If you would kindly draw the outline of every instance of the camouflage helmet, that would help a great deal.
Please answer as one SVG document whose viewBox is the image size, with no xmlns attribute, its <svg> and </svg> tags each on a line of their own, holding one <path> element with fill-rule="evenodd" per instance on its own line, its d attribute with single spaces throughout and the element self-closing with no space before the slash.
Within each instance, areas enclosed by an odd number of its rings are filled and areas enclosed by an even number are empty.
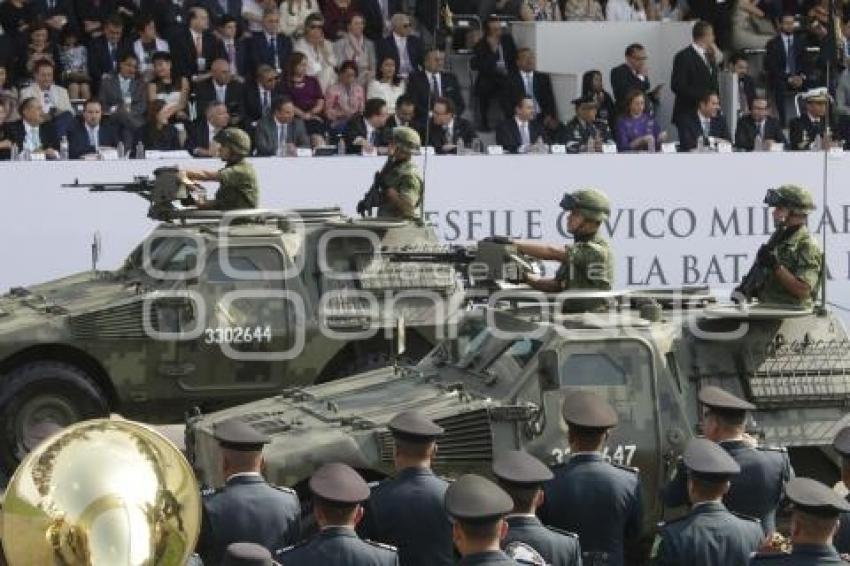
<svg viewBox="0 0 850 566">
<path fill-rule="evenodd" d="M 598 189 L 589 188 L 575 191 L 571 193 L 566 193 L 560 203 L 560 207 L 566 210 L 575 210 L 579 212 L 587 219 L 601 222 L 608 218 L 610 211 L 610 202 L 607 196 Z"/>
<path fill-rule="evenodd" d="M 812 197 L 809 191 L 802 186 L 789 184 L 774 188 L 768 189 L 767 193 L 764 199 L 764 203 L 773 207 L 779 206 L 787 208 L 794 214 L 800 214 L 805 215 L 816 208 Z"/>
<path fill-rule="evenodd" d="M 421 142 L 419 134 L 412 128 L 404 126 L 394 127 L 392 133 L 392 142 L 398 146 L 409 151 L 419 150 L 421 146 Z"/>
<path fill-rule="evenodd" d="M 249 156 L 251 149 L 251 140 L 248 134 L 239 128 L 231 127 L 218 131 L 213 140 L 223 146 L 229 147 L 233 152 L 243 157 Z"/>
</svg>

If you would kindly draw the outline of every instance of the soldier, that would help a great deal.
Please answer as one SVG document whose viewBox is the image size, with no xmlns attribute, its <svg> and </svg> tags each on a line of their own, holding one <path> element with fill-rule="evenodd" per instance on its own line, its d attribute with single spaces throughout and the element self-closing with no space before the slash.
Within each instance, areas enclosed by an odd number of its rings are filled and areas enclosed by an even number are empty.
<svg viewBox="0 0 850 566">
<path fill-rule="evenodd" d="M 624 564 L 625 547 L 634 545 L 640 535 L 642 516 L 642 506 L 639 475 L 636 469 L 617 465 L 607 461 L 602 453 L 611 429 L 618 423 L 617 413 L 604 399 L 589 391 L 577 391 L 564 398 L 563 416 L 568 426 L 568 439 L 571 457 L 563 464 L 555 467 L 553 480 L 544 485 L 544 501 L 539 513 L 542 522 L 578 534 L 581 543 L 583 564 L 587 566 L 605 565 L 618 566 Z"/>
<path fill-rule="evenodd" d="M 839 514 L 850 512 L 850 504 L 828 487 L 817 481 L 807 478 L 795 478 L 786 485 L 786 495 L 792 504 L 791 533 L 792 550 L 789 554 L 777 553 L 756 554 L 750 562 L 750 566 L 810 566 L 847 564 L 832 545 L 833 535 L 838 525 Z"/>
<path fill-rule="evenodd" d="M 202 524 L 197 550 L 204 563 L 208 565 L 220 563 L 229 544 L 235 542 L 249 542 L 256 543 L 271 551 L 298 541 L 300 528 L 300 505 L 297 495 L 293 490 L 268 484 L 261 475 L 263 464 L 262 450 L 264 445 L 270 442 L 269 438 L 241 420 L 232 419 L 215 426 L 214 434 L 221 448 L 223 473 L 226 479 L 224 487 L 204 494 Z"/>
<path fill-rule="evenodd" d="M 445 496 L 445 507 L 449 515 L 454 518 L 453 537 L 455 545 L 462 557 L 459 566 L 514 566 L 518 563 L 510 558 L 500 548 L 500 539 L 504 537 L 508 527 L 504 519 L 513 507 L 513 502 L 507 493 L 490 481 L 478 475 L 468 474 L 462 476 L 448 487 Z"/>
<path fill-rule="evenodd" d="M 833 442 L 833 447 L 840 456 L 842 461 L 841 474 L 842 481 L 845 487 L 850 491 L 850 426 L 842 429 L 836 436 Z M 838 530 L 835 535 L 834 540 L 834 547 L 842 554 L 850 553 L 850 513 L 846 512 L 841 514 Z M 850 503 L 850 493 L 845 499 Z"/>
<path fill-rule="evenodd" d="M 553 478 L 551 470 L 539 460 L 526 452 L 510 450 L 500 453 L 494 458 L 493 473 L 500 485 L 513 499 L 513 511 L 506 518 L 509 529 L 501 544 L 506 548 L 515 541 L 526 543 L 539 553 L 548 565 L 555 566 L 581 566 L 581 551 L 577 535 L 551 527 L 544 526 L 535 514 L 543 501 L 543 484 Z"/>
<path fill-rule="evenodd" d="M 783 494 L 783 484 L 793 477 L 793 471 L 786 451 L 781 448 L 757 446 L 745 431 L 746 413 L 756 407 L 716 386 L 707 386 L 700 389 L 698 399 L 706 408 L 703 424 L 703 435 L 724 448 L 741 467 L 741 473 L 731 479 L 731 488 L 724 498 L 724 503 L 731 511 L 760 519 L 764 534 L 771 535 L 775 530 L 775 515 Z M 681 461 L 674 477 L 663 490 L 664 504 L 673 507 L 688 504 L 687 472 Z"/>
<path fill-rule="evenodd" d="M 420 219 L 420 207 L 423 195 L 423 178 L 411 160 L 412 152 L 420 150 L 421 144 L 419 134 L 412 128 L 400 126 L 393 129 L 391 141 L 388 150 L 388 159 L 382 170 L 376 176 L 375 183 L 365 197 L 358 202 L 357 212 L 362 215 L 369 213 L 372 207 L 378 206 L 378 215 L 414 220 Z"/>
<path fill-rule="evenodd" d="M 430 419 L 418 411 L 406 411 L 395 416 L 388 425 L 395 441 L 394 456 L 396 476 L 373 487 L 359 531 L 362 537 L 398 546 L 400 563 L 404 565 L 454 565 L 452 542 L 452 528 L 444 507 L 443 502 L 448 483 L 434 474 L 431 469 L 431 462 L 437 451 L 436 439 L 445 431 Z"/>
<path fill-rule="evenodd" d="M 284 549 L 278 553 L 278 560 L 287 566 L 311 566 L 323 564 L 332 564 L 336 566 L 391 566 L 399 564 L 398 554 L 393 546 L 361 540 L 354 529 L 363 517 L 363 503 L 369 498 L 370 490 L 367 484 L 355 470 L 342 463 L 328 463 L 319 468 L 310 478 L 309 487 L 313 495 L 313 512 L 321 532 L 310 539 Z"/>
<path fill-rule="evenodd" d="M 684 455 L 684 462 L 688 472 L 687 487 L 692 506 L 689 514 L 676 520 L 660 525 L 652 552 L 652 563 L 657 566 L 687 566 L 746 565 L 751 554 L 759 548 L 764 538 L 758 519 L 736 515 L 728 511 L 722 502 L 723 495 L 730 489 L 729 479 L 740 472 L 740 467 L 724 449 L 708 439 L 696 438 L 690 441 Z"/>
<path fill-rule="evenodd" d="M 180 181 L 190 185 L 195 185 L 194 181 L 216 181 L 220 184 L 213 201 L 206 201 L 195 192 L 194 196 L 200 209 L 233 210 L 258 208 L 259 191 L 255 168 L 245 160 L 251 151 L 251 140 L 247 133 L 234 126 L 218 131 L 213 140 L 221 146 L 220 156 L 227 166 L 218 171 L 204 170 L 180 170 Z"/>
<path fill-rule="evenodd" d="M 576 153 L 585 151 L 592 152 L 601 152 L 603 143 L 614 143 L 613 138 L 607 124 L 597 120 L 598 104 L 594 94 L 588 93 L 587 95 L 577 98 L 572 101 L 576 109 L 575 115 L 565 126 L 559 127 L 554 136 L 553 142 L 564 145 L 568 153 Z"/>
<path fill-rule="evenodd" d="M 272 559 L 271 553 L 264 547 L 253 543 L 237 542 L 231 544 L 227 547 L 224 559 L 221 563 L 221 566 L 272 566 L 276 564 Z"/>
</svg>

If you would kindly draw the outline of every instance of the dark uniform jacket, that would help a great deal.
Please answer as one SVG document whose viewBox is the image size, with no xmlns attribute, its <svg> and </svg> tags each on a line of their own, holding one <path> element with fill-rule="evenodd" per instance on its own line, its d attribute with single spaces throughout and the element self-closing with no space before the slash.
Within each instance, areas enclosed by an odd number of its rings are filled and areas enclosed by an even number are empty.
<svg viewBox="0 0 850 566">
<path fill-rule="evenodd" d="M 390 544 L 398 548 L 400 562 L 406 566 L 436 566 L 453 564 L 452 526 L 445 511 L 443 500 L 448 483 L 426 468 L 409 468 L 401 471 L 395 478 L 383 481 L 373 488 L 366 509 L 366 513 L 359 529 L 361 537 Z"/>
<path fill-rule="evenodd" d="M 600 453 L 580 453 L 572 456 L 568 462 L 553 469 L 555 477 L 544 486 L 545 501 L 539 513 L 543 523 L 578 534 L 581 543 L 583 562 L 590 564 L 602 563 L 611 566 L 620 566 L 624 564 L 624 545 L 637 539 L 640 533 L 642 517 L 642 506 L 639 476 L 636 469 L 623 467 L 607 462 Z"/>
<path fill-rule="evenodd" d="M 783 553 L 772 553 L 758 554 L 750 560 L 750 566 L 799 566 L 848 565 L 847 561 L 842 559 L 834 547 L 827 545 L 794 545 L 792 552 L 787 554 Z"/>
<path fill-rule="evenodd" d="M 581 566 L 581 551 L 577 535 L 551 527 L 544 526 L 535 516 L 520 515 L 507 516 L 509 530 L 501 545 L 506 547 L 509 543 L 517 541 L 522 542 L 530 546 L 540 554 L 549 566 Z"/>
<path fill-rule="evenodd" d="M 671 78 L 671 89 L 676 94 L 673 113 L 673 122 L 678 125 L 681 118 L 697 110 L 698 99 L 709 91 L 718 92 L 718 74 L 716 65 L 710 65 L 702 58 L 692 45 L 676 53 L 674 60 Z"/>
<path fill-rule="evenodd" d="M 730 511 L 759 519 L 765 534 L 775 531 L 775 513 L 783 494 L 783 485 L 794 476 L 787 453 L 784 449 L 764 447 L 752 447 L 742 441 L 721 441 L 720 444 L 741 467 L 741 472 L 731 479 L 731 487 L 723 502 Z M 674 507 L 687 504 L 687 474 L 684 464 L 680 462 L 676 475 L 662 492 L 665 505 Z"/>
<path fill-rule="evenodd" d="M 341 526 L 325 527 L 320 533 L 308 540 L 293 546 L 284 549 L 277 553 L 276 560 L 287 566 L 315 566 L 319 565 L 350 566 L 397 566 L 399 562 L 398 555 L 395 549 L 387 545 L 366 541 L 359 538 L 353 529 Z"/>
<path fill-rule="evenodd" d="M 609 129 L 606 123 L 599 121 L 591 123 L 581 121 L 578 117 L 573 117 L 564 127 L 559 128 L 552 141 L 556 144 L 564 144 L 568 153 L 577 153 L 583 150 L 589 140 L 599 138 L 604 143 L 613 143 L 613 138 Z"/>
<path fill-rule="evenodd" d="M 512 559 L 504 553 L 500 551 L 492 551 L 473 554 L 464 557 L 458 562 L 458 566 L 516 566 L 517 562 Z"/>
<path fill-rule="evenodd" d="M 735 133 L 735 146 L 740 149 L 748 151 L 753 151 L 755 143 L 755 138 L 758 133 L 756 123 L 751 115 L 746 115 L 739 118 Z M 765 120 L 762 133 L 761 133 L 763 141 L 769 140 L 784 144 L 786 143 L 786 139 L 778 120 L 775 118 L 768 116 Z"/>
<path fill-rule="evenodd" d="M 197 549 L 205 564 L 216 565 L 221 563 L 228 545 L 234 542 L 252 542 L 263 546 L 273 552 L 298 540 L 300 527 L 300 503 L 294 491 L 270 485 L 258 474 L 246 474 L 230 477 L 224 487 L 204 497 L 202 527 Z"/>
<path fill-rule="evenodd" d="M 751 553 L 755 552 L 761 545 L 764 535 L 758 520 L 732 514 L 720 502 L 707 502 L 695 506 L 688 515 L 662 525 L 655 543 L 652 554 L 653 564 L 657 566 L 712 566 L 716 565 L 733 566 L 744 566 L 748 563 Z"/>
<path fill-rule="evenodd" d="M 838 530 L 833 538 L 833 545 L 839 553 L 845 554 L 850 553 L 850 512 L 845 512 L 840 515 Z M 848 495 L 846 499 L 850 502 L 850 495 Z"/>
<path fill-rule="evenodd" d="M 789 133 L 790 149 L 793 151 L 804 150 L 808 150 L 817 136 L 823 136 L 825 120 L 821 119 L 815 122 L 811 119 L 807 113 L 798 117 L 791 119 L 789 125 Z"/>
</svg>

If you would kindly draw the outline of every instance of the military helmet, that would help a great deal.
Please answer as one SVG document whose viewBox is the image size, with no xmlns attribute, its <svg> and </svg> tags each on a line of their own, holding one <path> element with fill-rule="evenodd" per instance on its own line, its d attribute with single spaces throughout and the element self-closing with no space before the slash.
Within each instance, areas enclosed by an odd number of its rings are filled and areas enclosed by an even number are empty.
<svg viewBox="0 0 850 566">
<path fill-rule="evenodd" d="M 571 193 L 566 193 L 560 203 L 560 207 L 566 210 L 576 210 L 588 219 L 601 222 L 608 218 L 610 214 L 610 202 L 606 195 L 599 190 L 592 188 L 588 188 L 575 191 Z"/>
<path fill-rule="evenodd" d="M 801 186 L 791 184 L 769 189 L 764 199 L 764 203 L 773 207 L 779 206 L 787 208 L 794 214 L 800 214 L 805 215 L 816 208 L 812 197 L 809 191 Z"/>
<path fill-rule="evenodd" d="M 218 132 L 213 140 L 223 146 L 227 146 L 235 153 L 244 157 L 248 156 L 251 151 L 251 139 L 247 133 L 238 128 L 232 127 L 228 127 Z"/>
<path fill-rule="evenodd" d="M 419 150 L 421 146 L 421 142 L 419 134 L 412 128 L 404 126 L 394 127 L 392 133 L 392 142 L 398 146 L 409 151 Z"/>
</svg>

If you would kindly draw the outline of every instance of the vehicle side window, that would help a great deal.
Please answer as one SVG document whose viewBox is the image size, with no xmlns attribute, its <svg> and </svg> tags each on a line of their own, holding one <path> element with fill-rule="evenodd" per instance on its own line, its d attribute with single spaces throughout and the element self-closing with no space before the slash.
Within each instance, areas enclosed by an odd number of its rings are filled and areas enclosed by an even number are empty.
<svg viewBox="0 0 850 566">
<path fill-rule="evenodd" d="M 633 341 L 623 340 L 622 341 L 592 342 L 571 345 L 563 354 L 559 370 L 559 383 L 561 387 L 571 386 L 620 387 L 629 385 L 629 381 L 642 380 L 650 373 L 651 361 L 645 347 Z"/>
<path fill-rule="evenodd" d="M 222 263 L 219 251 L 212 252 L 207 262 L 207 281 L 211 283 L 227 283 L 242 281 L 271 280 L 268 274 L 275 272 L 279 272 L 283 270 L 281 253 L 273 247 L 230 247 L 227 251 L 227 259 L 229 266 L 226 270 Z"/>
<path fill-rule="evenodd" d="M 626 386 L 626 374 L 622 367 L 614 360 L 605 354 L 577 354 L 570 355 L 561 367 L 560 375 L 561 385 L 578 386 Z"/>
</svg>

